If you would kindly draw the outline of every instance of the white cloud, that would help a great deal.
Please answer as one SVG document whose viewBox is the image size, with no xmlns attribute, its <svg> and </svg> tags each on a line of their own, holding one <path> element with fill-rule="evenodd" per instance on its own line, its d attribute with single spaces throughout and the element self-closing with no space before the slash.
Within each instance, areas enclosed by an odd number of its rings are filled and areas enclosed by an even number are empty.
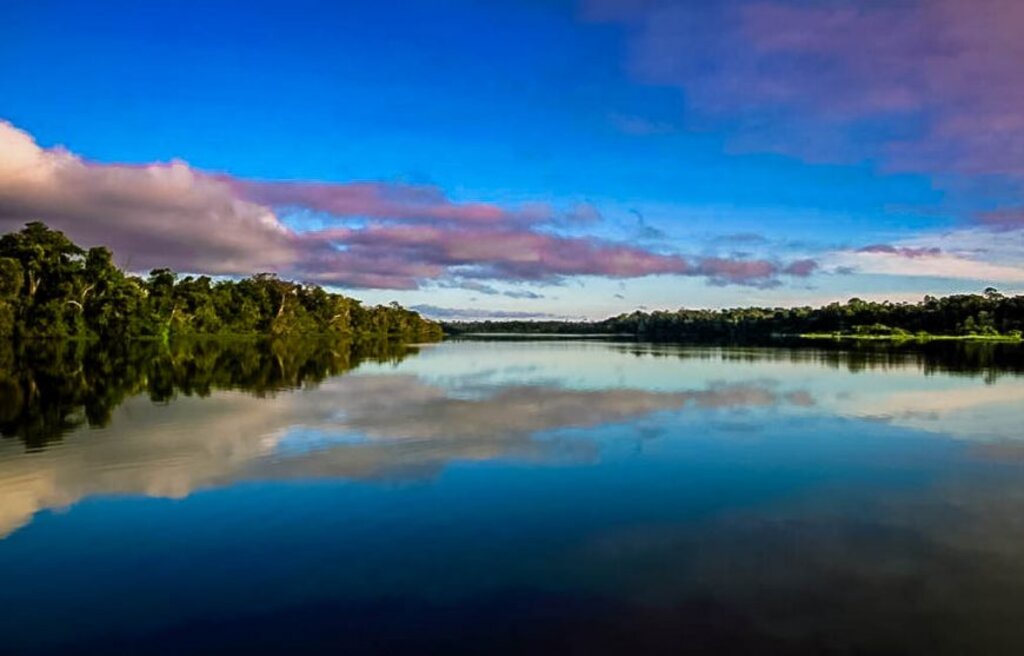
<svg viewBox="0 0 1024 656">
<path fill-rule="evenodd" d="M 866 249 L 834 251 L 821 258 L 824 266 L 831 269 L 850 268 L 859 273 L 912 277 L 923 277 L 968 280 L 974 280 L 984 284 L 1024 283 L 1024 231 L 994 231 L 981 228 L 964 228 L 940 233 L 928 233 L 896 241 L 883 247 L 875 246 Z"/>
<path fill-rule="evenodd" d="M 20 228 L 26 222 L 40 220 L 71 235 L 86 246 L 105 244 L 124 257 L 131 257 L 130 265 L 137 270 L 170 264 L 183 269 L 218 274 L 234 274 L 275 269 L 290 265 L 296 257 L 292 236 L 269 208 L 239 199 L 226 184 L 196 171 L 181 161 L 141 166 L 91 164 L 61 148 L 43 149 L 28 134 L 0 120 L 0 229 L 9 230 Z"/>
</svg>

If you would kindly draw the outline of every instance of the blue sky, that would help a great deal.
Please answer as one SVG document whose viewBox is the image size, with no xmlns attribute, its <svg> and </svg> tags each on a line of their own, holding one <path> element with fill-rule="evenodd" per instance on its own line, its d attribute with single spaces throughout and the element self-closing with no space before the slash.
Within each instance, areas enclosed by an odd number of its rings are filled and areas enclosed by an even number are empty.
<svg viewBox="0 0 1024 656">
<path fill-rule="evenodd" d="M 540 2 L 65 2 L 13 0 L 0 7 L 0 116 L 9 134 L 0 143 L 0 225 L 11 230 L 24 218 L 41 218 L 85 242 L 131 233 L 112 245 L 123 260 L 146 262 L 147 249 L 164 252 L 181 271 L 235 275 L 248 264 L 343 289 L 361 298 L 458 310 L 464 315 L 600 316 L 643 307 L 816 303 L 854 296 L 908 298 L 995 286 L 1010 291 L 1024 288 L 1020 171 L 1011 157 L 1024 142 L 1024 118 L 1014 101 L 1024 96 L 1024 78 L 997 63 L 1017 52 L 1000 30 L 1022 25 L 1023 13 L 997 0 L 882 3 L 850 12 L 851 2 Z M 410 190 L 429 190 L 443 206 L 484 205 L 506 213 L 483 229 L 437 210 L 429 218 L 338 204 L 356 184 L 372 184 L 374 198 L 408 198 Z M 216 267 L 199 250 L 222 252 L 223 235 L 187 212 L 203 202 L 224 206 L 216 185 L 228 177 L 239 202 L 256 206 L 216 221 L 235 238 L 249 229 L 235 267 Z M 178 160 L 194 200 L 167 211 L 165 193 L 153 179 L 169 173 Z M 28 166 L 48 171 L 30 199 L 23 185 L 2 187 Z M 138 212 L 108 219 L 110 196 L 121 192 Z M 792 35 L 793 24 L 808 32 L 837 31 L 827 44 Z M 915 43 L 909 24 L 932 26 L 936 42 Z M 287 237 L 261 236 L 263 207 Z M 82 171 L 73 175 L 56 166 L 65 149 Z M 982 130 L 1005 145 L 1006 157 L 977 136 Z M 395 276 L 375 265 L 391 247 Z M 480 251 L 479 241 L 508 243 L 506 252 Z M 953 43 L 956 61 L 934 62 Z M 125 177 L 149 171 L 142 186 Z M 73 209 L 51 201 L 67 195 Z"/>
</svg>

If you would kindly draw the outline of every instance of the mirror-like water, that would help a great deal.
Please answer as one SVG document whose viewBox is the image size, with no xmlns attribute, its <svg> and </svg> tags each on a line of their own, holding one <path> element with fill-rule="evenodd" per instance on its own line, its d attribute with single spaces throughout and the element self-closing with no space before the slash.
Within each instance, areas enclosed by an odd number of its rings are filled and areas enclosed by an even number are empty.
<svg viewBox="0 0 1024 656">
<path fill-rule="evenodd" d="M 463 341 L 407 349 L 205 343 L 110 353 L 55 346 L 41 353 L 0 353 L 0 652 L 210 653 L 324 649 L 333 653 L 531 653 L 830 652 L 1020 653 L 1024 641 L 1024 403 L 1024 356 L 1018 346 L 962 345 L 854 350 L 679 347 L 592 341 Z"/>
</svg>

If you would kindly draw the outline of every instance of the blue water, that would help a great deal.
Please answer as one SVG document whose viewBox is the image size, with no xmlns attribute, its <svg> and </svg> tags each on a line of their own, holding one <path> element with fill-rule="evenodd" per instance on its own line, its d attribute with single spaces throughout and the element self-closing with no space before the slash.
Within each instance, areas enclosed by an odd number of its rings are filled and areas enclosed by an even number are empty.
<svg viewBox="0 0 1024 656">
<path fill-rule="evenodd" d="M 854 652 L 1021 653 L 1024 641 L 1024 443 L 1024 378 L 1018 372 L 928 368 L 912 355 L 851 364 L 844 353 L 622 345 L 602 341 L 440 343 L 397 362 L 368 363 L 318 383 L 256 395 L 245 389 L 215 389 L 206 397 L 181 395 L 157 404 L 144 394 L 126 397 L 103 428 L 78 426 L 40 450 L 9 439 L 0 442 L 0 646 L 14 653 L 272 653 L 284 650 L 336 653 L 679 653 L 683 651 L 786 653 Z"/>
</svg>

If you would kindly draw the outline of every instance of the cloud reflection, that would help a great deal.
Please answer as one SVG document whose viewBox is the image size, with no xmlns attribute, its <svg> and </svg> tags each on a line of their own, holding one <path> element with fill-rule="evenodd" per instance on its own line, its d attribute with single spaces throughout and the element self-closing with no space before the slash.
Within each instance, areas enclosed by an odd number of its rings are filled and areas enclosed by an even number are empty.
<svg viewBox="0 0 1024 656">
<path fill-rule="evenodd" d="M 595 441 L 576 435 L 556 435 L 558 431 L 631 421 L 662 411 L 686 408 L 732 408 L 769 405 L 788 401 L 763 383 L 718 385 L 690 391 L 662 392 L 633 389 L 576 390 L 534 385 L 510 386 L 472 394 L 424 382 L 415 375 L 375 375 L 337 377 L 314 389 L 259 398 L 235 391 L 216 391 L 210 399 L 180 398 L 166 405 L 154 405 L 142 396 L 129 399 L 116 411 L 110 426 L 101 430 L 83 429 L 67 437 L 62 446 L 39 453 L 15 453 L 17 443 L 0 443 L 0 536 L 23 526 L 38 510 L 68 506 L 87 496 L 99 494 L 139 494 L 156 497 L 183 498 L 198 489 L 224 485 L 240 480 L 323 477 L 362 479 L 433 476 L 450 462 L 513 458 L 531 462 L 595 460 L 599 452 Z"/>
</svg>

